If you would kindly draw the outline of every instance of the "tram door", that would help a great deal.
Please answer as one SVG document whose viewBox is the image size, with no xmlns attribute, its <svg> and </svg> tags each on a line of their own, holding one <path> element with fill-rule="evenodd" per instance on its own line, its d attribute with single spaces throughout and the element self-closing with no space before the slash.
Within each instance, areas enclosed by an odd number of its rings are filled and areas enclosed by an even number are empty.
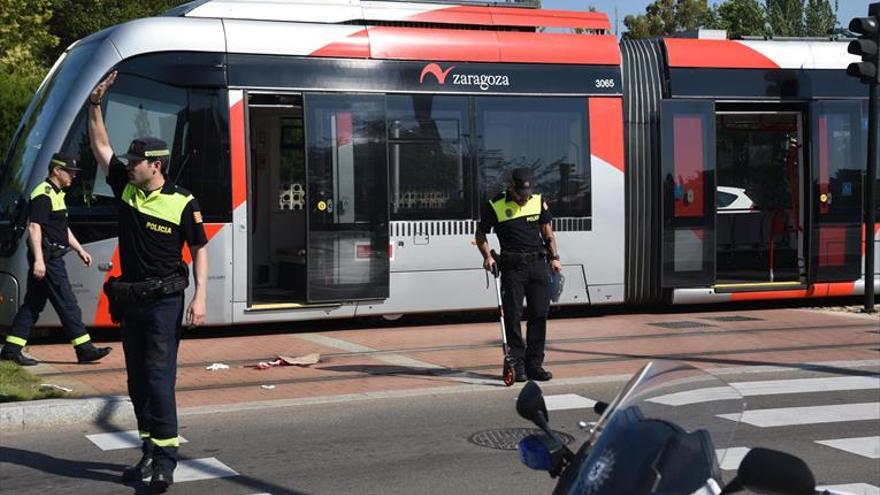
<svg viewBox="0 0 880 495">
<path fill-rule="evenodd" d="M 865 110 L 861 102 L 849 101 L 822 101 L 811 104 L 811 158 L 812 178 L 810 190 L 810 199 L 812 218 L 810 261 L 810 282 L 851 281 L 860 278 L 862 271 L 862 182 L 866 164 L 866 121 L 862 116 Z"/>
<path fill-rule="evenodd" d="M 306 294 L 308 302 L 321 302 L 383 299 L 389 296 L 389 208 L 387 142 L 384 95 L 306 94 L 304 99 L 306 138 L 306 201 L 305 206 L 307 226 L 306 259 Z"/>
<path fill-rule="evenodd" d="M 740 111 L 732 104 L 718 109 L 716 116 L 716 156 L 717 178 L 716 203 L 716 288 L 732 288 L 765 285 L 798 286 L 805 283 L 804 218 L 802 195 L 802 113 L 795 111 Z"/>
<path fill-rule="evenodd" d="M 249 284 L 251 305 L 328 303 L 387 298 L 389 293 L 389 204 L 384 97 L 375 95 L 297 94 L 282 95 L 250 93 L 248 97 L 250 152 Z"/>
<path fill-rule="evenodd" d="M 712 286 L 715 279 L 715 126 L 715 107 L 712 101 L 663 100 L 661 104 L 662 134 L 661 178 L 662 184 L 662 284 L 663 288 L 704 287 Z"/>
<path fill-rule="evenodd" d="M 249 167 L 249 202 L 248 237 L 250 302 L 253 307 L 277 304 L 302 303 L 306 301 L 306 200 L 305 196 L 306 182 L 305 134 L 302 95 L 252 94 L 248 95 L 248 118 L 250 152 Z"/>
</svg>

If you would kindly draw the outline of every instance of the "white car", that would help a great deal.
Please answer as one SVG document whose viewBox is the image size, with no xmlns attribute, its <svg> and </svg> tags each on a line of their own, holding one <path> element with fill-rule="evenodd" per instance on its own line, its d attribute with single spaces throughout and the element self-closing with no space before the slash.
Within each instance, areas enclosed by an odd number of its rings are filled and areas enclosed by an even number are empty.
<svg viewBox="0 0 880 495">
<path fill-rule="evenodd" d="M 725 186 L 717 186 L 716 191 L 716 204 L 717 212 L 726 214 L 739 213 L 754 213 L 758 211 L 754 209 L 755 204 L 745 192 L 744 188 Z"/>
</svg>

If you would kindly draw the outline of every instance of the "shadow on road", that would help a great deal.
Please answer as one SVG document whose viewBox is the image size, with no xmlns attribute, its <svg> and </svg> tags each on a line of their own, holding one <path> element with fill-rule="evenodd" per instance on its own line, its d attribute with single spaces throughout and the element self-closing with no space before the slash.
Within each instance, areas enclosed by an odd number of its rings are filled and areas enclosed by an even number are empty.
<svg viewBox="0 0 880 495">
<path fill-rule="evenodd" d="M 118 464 L 84 461 L 79 459 L 73 460 L 60 458 L 37 452 L 7 447 L 0 447 L 0 463 L 7 463 L 26 467 L 49 474 L 71 478 L 119 484 L 119 475 L 125 466 Z"/>
<path fill-rule="evenodd" d="M 36 463 L 30 467 L 61 476 L 89 479 L 108 482 L 123 486 L 120 477 L 125 466 L 121 465 L 67 460 L 59 460 L 42 454 L 25 451 L 16 451 L 28 453 L 31 457 L 41 458 L 42 462 Z M 223 478 L 226 482 L 231 483 L 259 492 L 270 493 L 274 495 L 309 495 L 302 492 L 248 476 L 240 474 L 238 476 Z M 126 429 L 117 425 L 113 419 L 117 412 L 121 408 L 131 407 L 130 403 L 124 400 L 115 399 L 106 401 L 93 423 L 96 427 L 106 433 L 117 432 Z M 147 483 L 143 482 L 123 484 L 133 489 L 136 495 L 144 495 L 152 493 Z M 132 464 L 140 455 L 140 449 L 132 449 Z M 186 456 L 180 456 L 180 461 L 198 461 Z M 93 472 L 94 468 L 113 472 L 110 474 Z M 214 466 L 204 466 L 202 470 L 210 472 Z M 0 462 L 7 460 L 4 452 L 0 457 Z M 12 453 L 10 457 L 15 457 L 18 453 Z M 61 468 L 55 466 L 60 462 Z M 1 452 L 8 449 L 0 449 Z M 18 464 L 22 462 L 13 462 Z"/>
<path fill-rule="evenodd" d="M 497 385 L 503 387 L 500 377 L 501 373 L 501 364 L 498 365 L 498 374 L 477 373 L 477 372 L 438 367 L 412 367 L 389 365 L 365 365 L 346 365 L 321 367 L 322 370 L 326 370 L 340 372 L 358 372 L 367 374 L 371 376 L 410 376 L 428 379 L 437 378 L 442 378 L 446 379 L 453 378 L 487 380 L 494 380 L 498 382 Z M 494 384 L 485 383 L 490 386 Z"/>
</svg>

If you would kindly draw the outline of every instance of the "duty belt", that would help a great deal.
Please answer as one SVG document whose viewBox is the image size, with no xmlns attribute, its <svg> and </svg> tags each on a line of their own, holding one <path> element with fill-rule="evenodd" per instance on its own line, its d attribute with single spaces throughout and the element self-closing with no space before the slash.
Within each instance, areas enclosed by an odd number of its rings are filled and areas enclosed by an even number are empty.
<svg viewBox="0 0 880 495">
<path fill-rule="evenodd" d="M 116 277 L 111 277 L 104 285 L 104 291 L 109 301 L 111 317 L 114 322 L 122 322 L 123 307 L 128 305 L 149 303 L 163 297 L 179 293 L 186 289 L 189 277 L 177 274 L 162 278 L 151 278 L 137 282 L 122 282 Z"/>
<path fill-rule="evenodd" d="M 534 251 L 532 252 L 502 252 L 500 255 L 500 261 L 504 264 L 516 264 L 527 263 L 539 260 L 546 260 L 546 253 L 543 251 Z"/>
</svg>

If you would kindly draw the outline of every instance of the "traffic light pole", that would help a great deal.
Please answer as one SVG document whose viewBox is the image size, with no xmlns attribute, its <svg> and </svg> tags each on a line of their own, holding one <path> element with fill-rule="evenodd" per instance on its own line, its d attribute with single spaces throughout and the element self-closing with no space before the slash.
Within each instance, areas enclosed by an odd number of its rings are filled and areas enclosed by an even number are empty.
<svg viewBox="0 0 880 495">
<path fill-rule="evenodd" d="M 865 268 L 864 313 L 873 313 L 875 297 L 874 290 L 874 263 L 875 245 L 874 238 L 877 206 L 876 199 L 878 148 L 880 148 L 880 110 L 880 91 L 876 82 L 869 85 L 868 155 L 865 190 L 865 213 L 864 217 L 865 247 L 865 255 L 864 264 Z"/>
</svg>

